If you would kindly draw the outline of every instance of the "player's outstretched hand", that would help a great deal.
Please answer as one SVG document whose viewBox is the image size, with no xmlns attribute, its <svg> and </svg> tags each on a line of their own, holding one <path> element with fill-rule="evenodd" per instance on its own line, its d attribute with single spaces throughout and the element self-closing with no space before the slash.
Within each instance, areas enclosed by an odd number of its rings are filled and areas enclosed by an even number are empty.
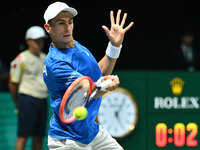
<svg viewBox="0 0 200 150">
<path fill-rule="evenodd" d="M 122 44 L 124 37 L 125 33 L 133 26 L 134 22 L 131 22 L 127 27 L 123 28 L 126 21 L 127 15 L 127 13 L 124 14 L 122 20 L 120 24 L 120 18 L 121 10 L 118 10 L 116 18 L 116 21 L 114 17 L 113 11 L 110 12 L 110 16 L 111 26 L 110 30 L 105 26 L 103 25 L 102 27 L 106 33 L 106 34 L 108 37 L 112 45 L 118 47 Z"/>
</svg>

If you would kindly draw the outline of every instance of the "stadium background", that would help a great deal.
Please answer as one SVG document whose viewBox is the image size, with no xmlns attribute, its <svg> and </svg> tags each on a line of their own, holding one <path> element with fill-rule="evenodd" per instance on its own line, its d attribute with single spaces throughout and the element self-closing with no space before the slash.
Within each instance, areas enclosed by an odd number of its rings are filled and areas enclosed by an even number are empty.
<svg viewBox="0 0 200 150">
<path fill-rule="evenodd" d="M 188 31 L 192 32 L 195 36 L 195 44 L 200 48 L 200 27 L 199 2 L 192 0 L 176 0 L 172 1 L 168 0 L 125 0 L 121 1 L 111 0 L 68 0 L 64 1 L 71 6 L 76 8 L 79 14 L 74 20 L 75 24 L 74 35 L 75 39 L 90 49 L 98 61 L 104 55 L 108 40 L 101 26 L 103 25 L 110 26 L 109 19 L 109 11 L 114 9 L 115 13 L 119 9 L 128 13 L 127 22 L 134 21 L 134 26 L 126 35 L 123 45 L 123 50 L 115 68 L 116 72 L 121 78 L 121 86 L 131 91 L 137 100 L 140 114 L 138 125 L 133 133 L 128 137 L 121 140 L 120 143 L 127 149 L 150 150 L 161 149 L 155 146 L 154 133 L 156 123 L 162 122 L 162 116 L 157 116 L 160 112 L 154 111 L 149 102 L 153 99 L 153 96 L 174 96 L 170 91 L 169 81 L 175 77 L 181 77 L 187 84 L 186 90 L 181 93 L 186 96 L 200 96 L 200 91 L 197 83 L 200 83 L 200 76 L 198 72 L 189 73 L 183 71 L 171 70 L 170 56 L 172 51 L 178 46 L 181 33 Z M 0 44 L 0 58 L 5 62 L 8 67 L 11 60 L 19 53 L 26 48 L 24 38 L 25 32 L 30 26 L 35 25 L 43 26 L 44 22 L 43 18 L 43 14 L 48 5 L 55 1 L 45 0 L 30 0 L 28 1 L 13 1 L 15 2 L 6 1 L 0 5 L 0 25 L 1 29 Z M 16 137 L 16 117 L 14 113 L 14 106 L 8 92 L 0 93 L 0 142 L 1 143 L 0 149 L 13 149 Z M 199 111 L 196 110 L 187 112 L 182 110 L 177 112 L 175 110 L 163 112 L 166 119 L 172 116 L 180 118 L 188 114 L 188 120 L 173 120 L 168 122 L 169 126 L 173 127 L 175 123 L 182 121 L 186 124 L 194 121 L 198 124 Z M 172 144 L 166 148 L 175 150 L 182 149 L 190 150 L 187 146 L 177 148 Z M 47 53 L 50 39 L 47 39 L 44 51 Z M 162 91 L 156 91 L 155 87 L 159 88 L 164 87 Z M 158 82 L 156 77 L 160 77 Z M 155 91 L 151 91 L 150 89 L 155 89 Z M 27 146 L 30 146 L 30 140 Z M 199 149 L 199 145 L 195 148 Z M 151 92 L 155 93 L 152 96 Z M 196 137 L 199 141 L 199 136 Z"/>
</svg>

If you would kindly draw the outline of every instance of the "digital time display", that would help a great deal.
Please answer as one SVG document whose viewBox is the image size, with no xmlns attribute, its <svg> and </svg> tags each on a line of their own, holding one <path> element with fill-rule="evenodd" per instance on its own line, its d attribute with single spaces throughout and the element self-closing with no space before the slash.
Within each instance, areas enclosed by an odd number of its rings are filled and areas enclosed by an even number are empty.
<svg viewBox="0 0 200 150">
<path fill-rule="evenodd" d="M 169 114 L 165 114 L 155 115 L 149 116 L 148 120 L 150 123 L 147 128 L 148 134 L 148 139 L 149 143 L 147 144 L 146 149 L 151 150 L 200 150 L 200 145 L 199 124 L 199 120 L 198 115 L 194 114 L 178 114 L 178 113 L 175 115 Z"/>
<path fill-rule="evenodd" d="M 198 144 L 198 142 L 196 138 L 198 134 L 198 127 L 197 123 L 193 122 L 191 122 L 185 125 L 185 124 L 180 122 L 174 124 L 173 128 L 169 128 L 166 123 L 158 123 L 155 127 L 155 143 L 157 147 L 166 147 L 170 142 L 170 144 L 172 143 L 177 147 L 181 147 L 185 146 L 190 147 L 196 147 Z"/>
</svg>

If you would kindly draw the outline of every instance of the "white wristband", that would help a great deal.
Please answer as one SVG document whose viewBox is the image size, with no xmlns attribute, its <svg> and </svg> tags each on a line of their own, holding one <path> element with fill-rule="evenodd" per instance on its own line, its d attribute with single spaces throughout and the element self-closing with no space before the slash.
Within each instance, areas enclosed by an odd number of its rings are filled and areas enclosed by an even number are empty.
<svg viewBox="0 0 200 150">
<path fill-rule="evenodd" d="M 108 46 L 106 50 L 106 55 L 110 57 L 110 58 L 117 59 L 119 56 L 121 51 L 122 45 L 120 45 L 120 47 L 113 46 L 110 41 L 108 44 Z"/>
</svg>

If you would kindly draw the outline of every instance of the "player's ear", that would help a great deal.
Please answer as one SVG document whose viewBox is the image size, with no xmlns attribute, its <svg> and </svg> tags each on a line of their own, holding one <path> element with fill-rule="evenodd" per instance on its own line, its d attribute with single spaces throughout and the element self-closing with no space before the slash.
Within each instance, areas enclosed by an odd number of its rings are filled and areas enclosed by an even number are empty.
<svg viewBox="0 0 200 150">
<path fill-rule="evenodd" d="M 44 27 L 47 33 L 50 33 L 51 28 L 50 24 L 46 23 L 45 25 L 44 23 Z"/>
</svg>

